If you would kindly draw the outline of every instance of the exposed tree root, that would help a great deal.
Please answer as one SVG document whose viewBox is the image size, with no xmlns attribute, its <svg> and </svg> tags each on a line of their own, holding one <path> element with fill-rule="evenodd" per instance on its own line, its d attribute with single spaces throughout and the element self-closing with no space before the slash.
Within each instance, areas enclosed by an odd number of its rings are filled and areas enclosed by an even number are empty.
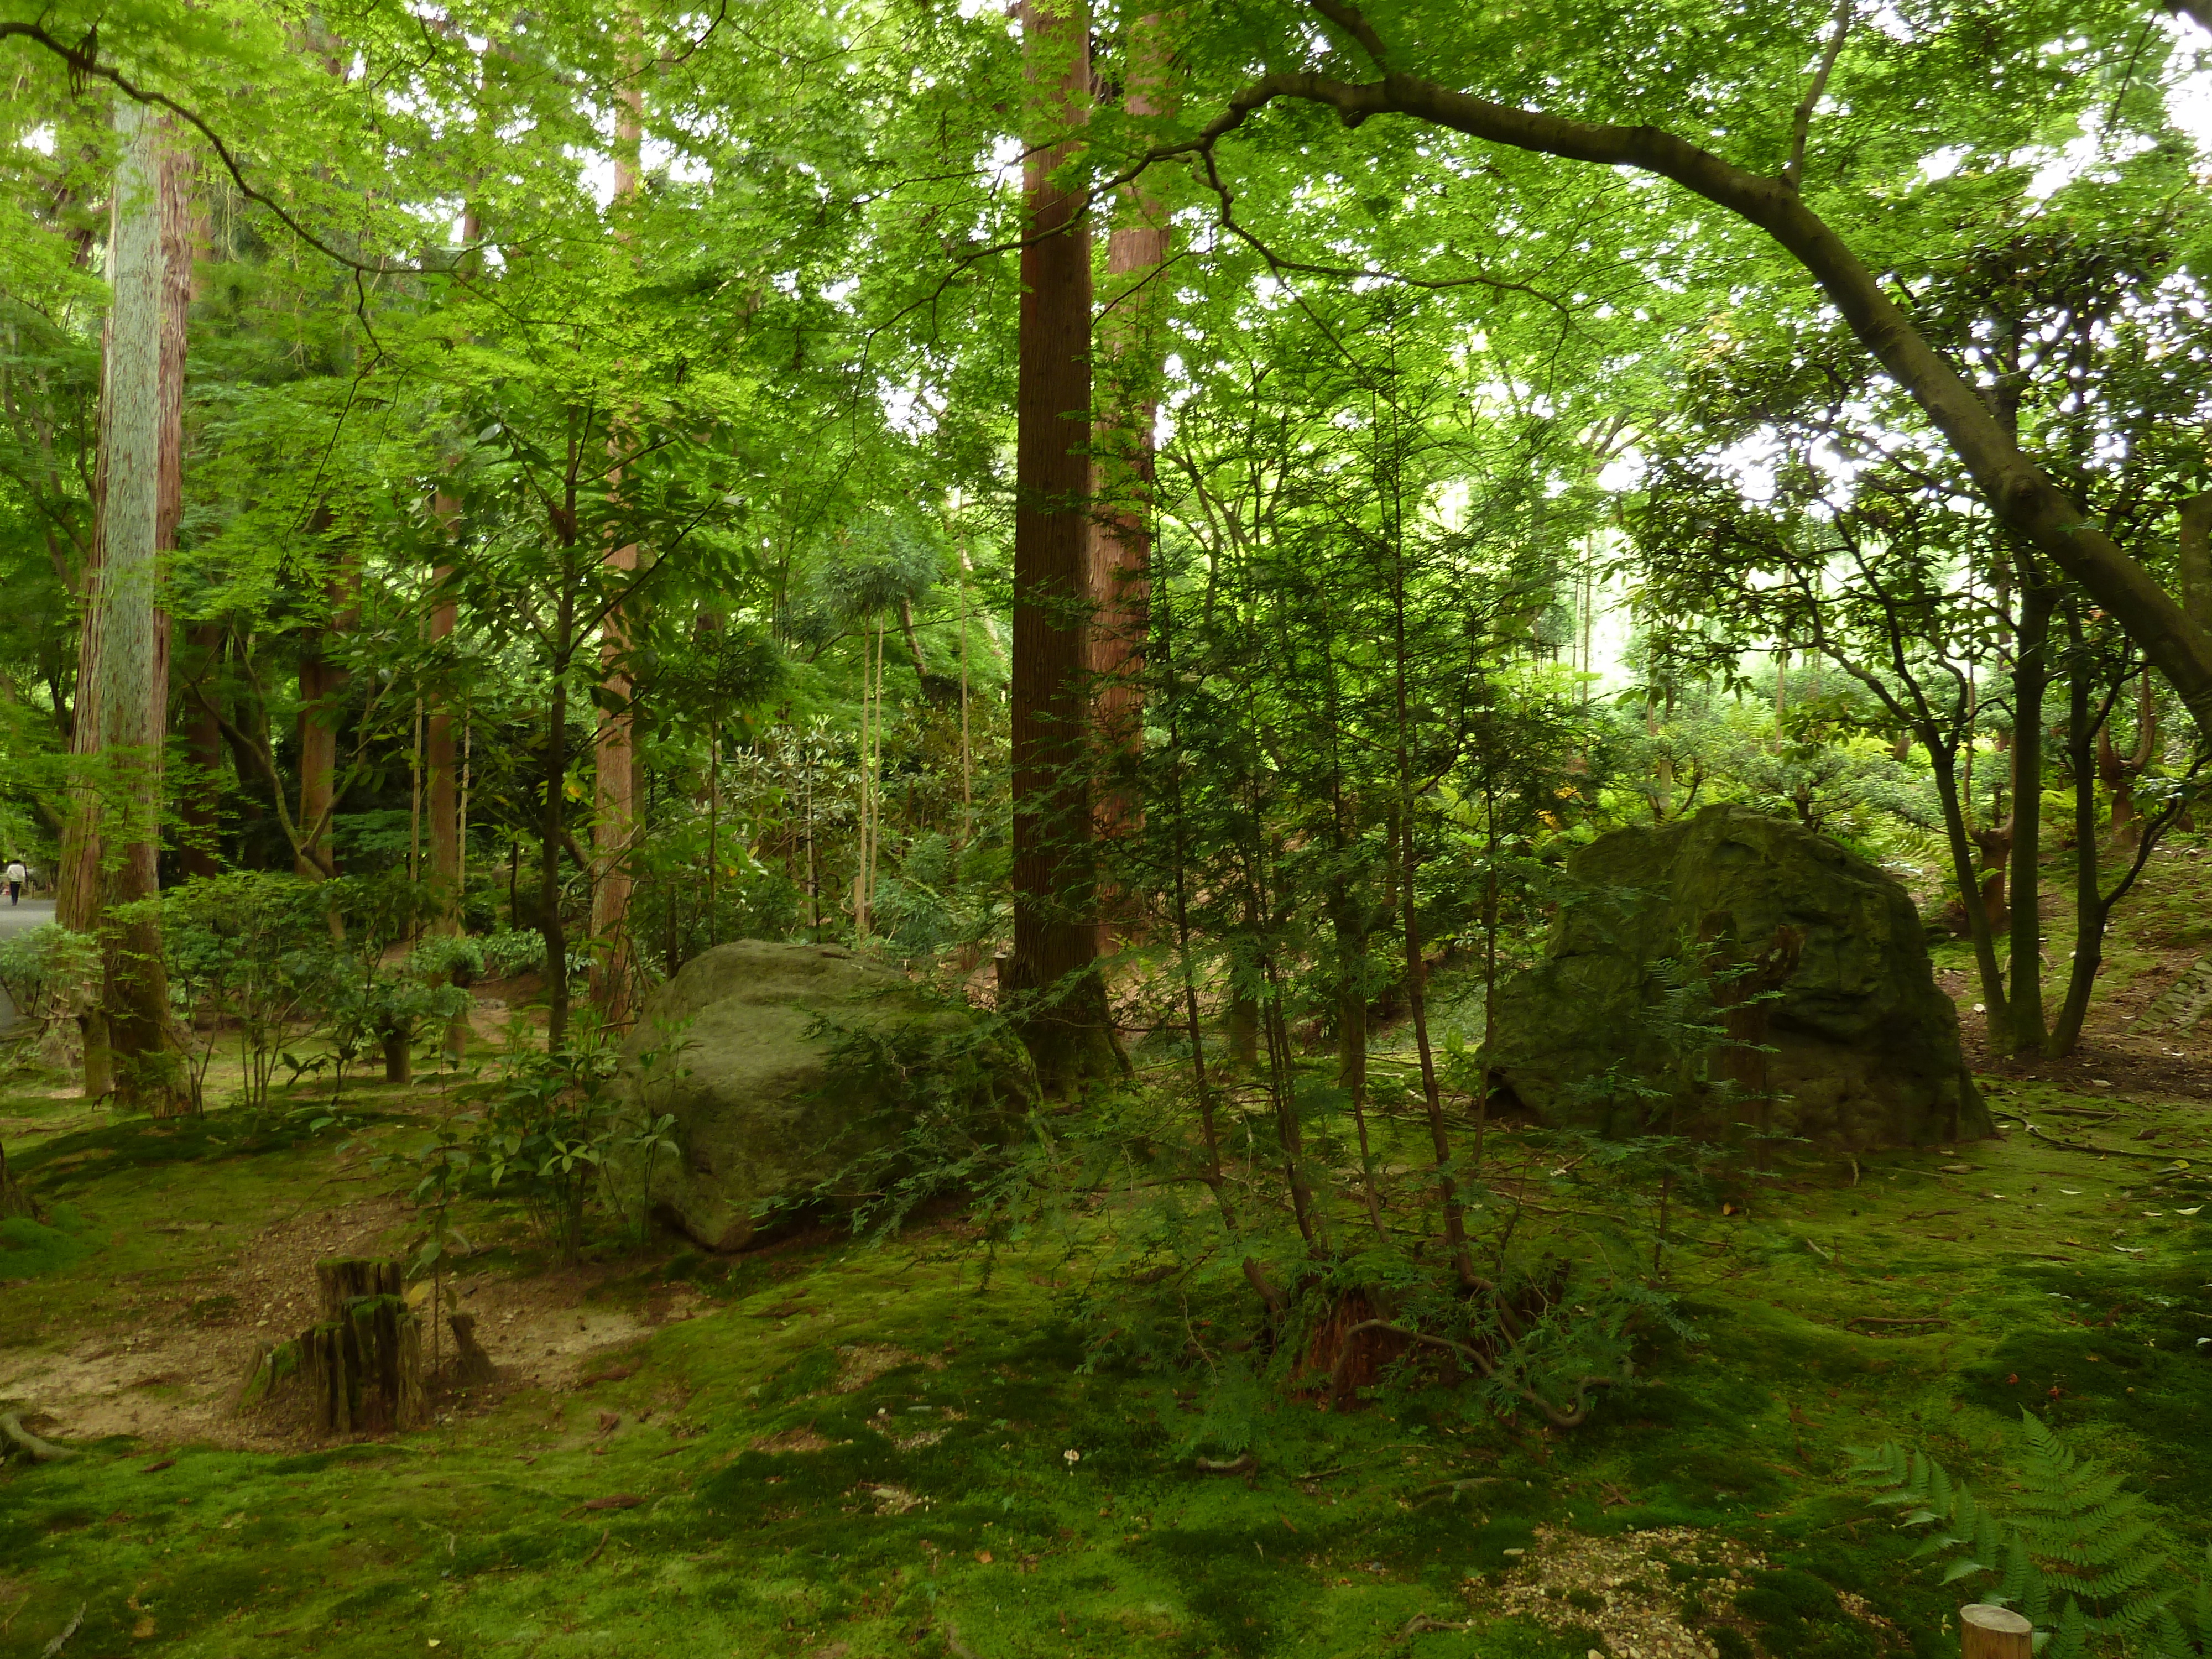
<svg viewBox="0 0 2212 1659">
<path fill-rule="evenodd" d="M 1445 1349 L 1466 1359 L 1487 1380 L 1495 1380 L 1498 1370 L 1489 1358 L 1474 1346 L 1382 1320 L 1373 1320 L 1352 1327 L 1344 1333 L 1345 1347 L 1338 1363 L 1340 1370 L 1354 1350 L 1350 1339 L 1370 1329 L 1391 1331 L 1407 1340 Z M 1576 1380 L 1571 1405 L 1563 1410 L 1529 1388 L 1510 1384 L 1511 1393 L 1540 1413 L 1553 1427 L 1566 1428 L 1579 1426 L 1588 1418 L 1591 1390 L 1614 1386 L 1615 1378 L 1589 1375 Z"/>
<path fill-rule="evenodd" d="M 1258 1459 L 1250 1452 L 1247 1451 L 1232 1460 L 1220 1460 L 1199 1457 L 1194 1459 L 1194 1467 L 1200 1474 L 1220 1475 L 1241 1475 L 1256 1473 L 1259 1468 Z"/>
<path fill-rule="evenodd" d="M 58 1462 L 76 1455 L 74 1450 L 41 1439 L 24 1428 L 17 1413 L 0 1413 L 0 1439 L 3 1439 L 10 1449 L 39 1462 Z"/>
</svg>

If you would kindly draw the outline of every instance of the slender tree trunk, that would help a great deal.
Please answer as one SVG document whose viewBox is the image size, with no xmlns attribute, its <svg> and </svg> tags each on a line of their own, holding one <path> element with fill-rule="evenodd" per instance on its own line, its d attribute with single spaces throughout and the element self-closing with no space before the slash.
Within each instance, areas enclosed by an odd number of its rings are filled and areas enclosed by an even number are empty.
<svg viewBox="0 0 2212 1659">
<path fill-rule="evenodd" d="M 2101 963 L 2107 908 L 2103 896 L 2100 861 L 2091 686 L 2078 605 L 2069 604 L 2066 618 L 2069 643 L 2068 752 L 2072 769 L 2075 878 L 2075 946 L 2065 1000 L 2047 1041 L 2046 1053 L 2055 1058 L 2072 1054 L 2078 1042 Z"/>
<path fill-rule="evenodd" d="M 346 554 L 323 588 L 327 616 L 303 629 L 299 636 L 297 740 L 299 760 L 299 799 L 296 820 L 302 846 L 295 854 L 295 873 L 308 880 L 321 881 L 336 870 L 334 835 L 336 763 L 343 696 L 351 676 L 329 656 L 331 641 L 350 631 L 357 617 L 351 599 L 358 574 L 350 554 Z M 327 507 L 317 508 L 310 528 L 319 542 L 327 535 L 333 520 Z"/>
<path fill-rule="evenodd" d="M 2136 687 L 2136 742 L 2131 753 L 2122 754 L 2112 740 L 2109 723 L 2100 725 L 2096 739 L 2096 775 L 2111 793 L 2110 829 L 2116 848 L 2127 851 L 2136 845 L 2141 831 L 2142 817 L 2133 795 L 2136 781 L 2157 755 L 2159 735 L 2154 680 L 2145 673 Z"/>
<path fill-rule="evenodd" d="M 1451 1153 L 1425 1012 L 1425 969 L 1418 914 L 1411 714 L 1408 693 L 1407 590 L 1401 526 L 1393 524 L 1389 576 L 1393 609 L 1395 759 L 1397 774 L 1398 886 L 1406 975 L 1405 988 L 1415 1040 L 1425 1105 L 1436 1163 L 1438 1198 L 1452 1261 L 1462 1286 L 1476 1283 L 1456 1182 L 1449 1170 Z"/>
<path fill-rule="evenodd" d="M 423 764 L 426 778 L 431 933 L 449 936 L 462 932 L 459 905 L 463 849 L 460 831 L 453 701 L 450 689 L 441 684 L 432 689 L 425 722 Z M 434 651 L 452 638 L 458 621 L 458 602 L 444 595 L 455 571 L 452 563 L 437 566 L 432 580 L 440 598 L 429 612 L 428 634 Z M 433 513 L 448 544 L 458 538 L 462 504 L 456 496 L 441 490 L 433 497 Z"/>
<path fill-rule="evenodd" d="M 1012 979 L 1021 1002 L 1022 1030 L 1046 1090 L 1058 1096 L 1115 1070 L 1117 1061 L 1096 952 L 1090 792 L 1082 775 L 1088 558 L 1091 259 L 1081 179 L 1055 175 L 1077 155 L 1090 93 L 1087 9 L 1079 0 L 1024 0 L 1021 9 L 1027 94 L 1024 126 L 1033 148 L 1024 173 L 1028 234 L 1021 256 L 1014 540 L 1015 635 L 1012 688 L 1014 939 Z"/>
<path fill-rule="evenodd" d="M 1983 995 L 1986 1036 L 1993 1050 L 2003 1050 L 2002 1036 L 2009 1028 L 2004 981 L 1996 954 L 1991 918 L 1984 902 L 1977 868 L 1975 842 L 1966 818 L 1954 754 L 1934 729 L 1923 733 L 1943 817 L 1954 881 L 1975 955 Z"/>
<path fill-rule="evenodd" d="M 2012 746 L 2014 811 L 2011 850 L 2008 1004 L 2013 1052 L 2026 1055 L 2041 1052 L 2046 1037 L 2040 961 L 2040 828 L 2045 743 L 2043 707 L 2050 674 L 2049 653 L 2051 626 L 2056 596 L 2051 586 L 2024 568 L 2014 676 L 2014 722 Z"/>
<path fill-rule="evenodd" d="M 597 878 L 592 892 L 592 930 L 595 943 L 591 975 L 591 995 L 607 1025 L 619 1029 L 630 1024 L 635 972 L 629 915 L 634 885 L 632 859 L 635 827 L 635 758 L 632 681 L 628 671 L 632 619 L 627 602 L 609 611 L 601 638 L 601 690 L 595 733 L 593 841 Z M 634 64 L 627 83 L 619 89 L 616 155 L 615 210 L 619 215 L 637 195 L 642 184 L 638 156 L 642 131 L 642 93 Z M 605 560 L 617 583 L 627 586 L 639 565 L 639 546 L 634 543 L 611 549 Z M 623 484 L 617 470 L 611 485 L 619 493 Z"/>
<path fill-rule="evenodd" d="M 548 716 L 539 882 L 540 929 L 544 945 L 544 973 L 548 998 L 548 1052 L 558 1051 L 566 1041 L 570 1003 L 565 931 L 561 913 L 559 870 L 565 831 L 563 819 L 568 706 L 567 649 L 575 624 L 574 582 L 564 582 L 557 603 L 557 641 Z"/>
<path fill-rule="evenodd" d="M 1191 1063 L 1206 1170 L 1202 1178 L 1212 1194 L 1227 1231 L 1234 1237 L 1239 1230 L 1236 1212 L 1227 1192 L 1212 1080 L 1209 1076 L 1196 983 L 1188 905 L 1188 873 L 1179 706 L 1170 698 L 1167 712 L 1170 766 L 1168 777 L 1168 809 L 1173 816 L 1171 892 L 1185 1028 L 1191 1048 Z M 1170 616 L 1164 606 L 1160 617 L 1163 658 L 1171 648 Z"/>
<path fill-rule="evenodd" d="M 176 697 L 183 730 L 183 776 L 179 787 L 180 868 L 187 878 L 212 878 L 221 872 L 219 810 L 224 748 L 218 712 L 186 691 Z M 197 680 L 205 687 L 210 702 L 221 696 L 220 672 L 225 631 L 220 623 L 193 623 L 185 633 L 188 657 L 182 684 Z"/>
</svg>

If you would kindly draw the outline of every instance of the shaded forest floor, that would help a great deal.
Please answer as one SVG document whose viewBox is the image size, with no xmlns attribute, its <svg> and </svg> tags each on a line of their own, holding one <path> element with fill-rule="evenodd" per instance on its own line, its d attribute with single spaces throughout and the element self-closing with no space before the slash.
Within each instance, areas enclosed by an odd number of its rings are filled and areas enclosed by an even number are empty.
<svg viewBox="0 0 2212 1659">
<path fill-rule="evenodd" d="M 1316 1655 L 1553 1659 L 1953 1653 L 1955 1601 L 1847 1478 L 1851 1449 L 1899 1441 L 2001 1495 L 2030 1408 L 2141 1481 L 2187 1550 L 2212 1531 L 2212 1346 L 2200 1172 L 2212 1168 L 2203 1036 L 2147 1032 L 2125 1022 L 2212 941 L 2191 854 L 2155 863 L 2145 902 L 2129 908 L 2084 1065 L 2008 1065 L 1986 1079 L 1994 1104 L 2099 1156 L 2028 1136 L 1795 1167 L 1745 1214 L 1692 1216 L 1670 1266 L 1697 1337 L 1649 1351 L 1643 1381 L 1571 1433 L 1465 1419 L 1449 1398 L 1416 1388 L 1342 1415 L 1286 1395 L 1273 1407 L 1248 1474 L 1204 1473 L 1188 1441 L 1200 1378 L 1089 1370 L 1065 1300 L 1085 1256 L 988 1250 L 955 1224 L 932 1224 L 878 1249 L 818 1233 L 735 1261 L 609 1242 L 578 1270 L 549 1271 L 517 1216 L 465 1205 L 456 1213 L 472 1249 L 453 1283 L 501 1373 L 489 1389 L 438 1395 L 433 1426 L 387 1441 L 317 1447 L 276 1419 L 240 1419 L 232 1402 L 257 1346 L 306 1322 L 318 1255 L 404 1246 L 420 1234 L 403 1170 L 377 1163 L 437 1117 L 439 1086 L 348 1088 L 360 1123 L 313 1133 L 273 1114 L 111 1122 L 40 1084 L 0 1095 L 0 1134 L 55 1223 L 0 1235 L 0 1406 L 81 1449 L 71 1462 L 0 1468 L 0 1654 L 38 1654 L 83 1610 L 64 1653 L 793 1656 Z"/>
</svg>

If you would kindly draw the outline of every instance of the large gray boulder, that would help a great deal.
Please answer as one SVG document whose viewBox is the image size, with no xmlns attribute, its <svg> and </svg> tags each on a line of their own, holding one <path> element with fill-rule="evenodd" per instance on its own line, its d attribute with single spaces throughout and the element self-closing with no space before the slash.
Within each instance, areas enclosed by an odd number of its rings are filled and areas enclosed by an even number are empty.
<svg viewBox="0 0 2212 1659">
<path fill-rule="evenodd" d="M 1904 886 L 1864 859 L 1795 823 L 1723 805 L 1668 824 L 1615 831 L 1574 852 L 1565 864 L 1569 883 L 1541 962 L 1500 988 L 1493 1052 L 1504 1085 L 1540 1120 L 1624 1134 L 1663 1123 L 1671 1107 L 1683 1132 L 1722 1135 L 1745 1111 L 1700 1079 L 1723 1073 L 1713 1055 L 1668 1037 L 1654 1012 L 1668 993 L 1662 962 L 1699 958 L 1698 937 L 1718 931 L 1741 960 L 1758 955 L 1784 924 L 1803 933 L 1801 961 L 1768 1008 L 1769 1087 L 1777 1093 L 1771 1128 L 1835 1150 L 1987 1136 L 1993 1128 L 1962 1055 L 1955 1006 L 1936 986 L 1919 918 Z M 1608 1086 L 1607 1072 L 1633 1086 Z"/>
<path fill-rule="evenodd" d="M 1033 1075 L 1018 1043 L 979 1032 L 969 1016 L 927 997 L 892 967 L 836 945 L 747 940 L 720 945 L 692 959 L 652 995 L 624 1049 L 618 1086 L 650 1114 L 672 1113 L 680 1155 L 657 1158 L 652 1176 L 651 1206 L 702 1244 L 718 1252 L 744 1249 L 762 1230 L 761 1208 L 780 1199 L 803 1208 L 817 1188 L 862 1157 L 896 1143 L 912 1103 L 927 1094 L 935 1118 L 988 1134 L 1034 1096 Z M 872 1044 L 879 1059 L 944 1064 L 933 1091 L 899 1079 L 899 1064 L 856 1063 Z M 819 1021 L 836 1029 L 811 1035 Z"/>
</svg>

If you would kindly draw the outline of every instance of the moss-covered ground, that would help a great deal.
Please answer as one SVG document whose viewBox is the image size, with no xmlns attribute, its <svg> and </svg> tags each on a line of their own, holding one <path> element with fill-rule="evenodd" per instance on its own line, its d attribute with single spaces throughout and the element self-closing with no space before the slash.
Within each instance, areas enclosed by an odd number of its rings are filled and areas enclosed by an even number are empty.
<svg viewBox="0 0 2212 1659">
<path fill-rule="evenodd" d="M 307 1317 L 306 1263 L 330 1243 L 399 1249 L 421 1236 L 405 1170 L 376 1158 L 414 1141 L 445 1103 L 437 1087 L 349 1089 L 359 1119 L 317 1132 L 278 1114 L 112 1122 L 49 1085 L 0 1091 L 0 1133 L 49 1221 L 0 1223 L 0 1402 L 76 1444 L 70 1462 L 0 1464 L 0 1654 L 39 1655 L 80 1615 L 64 1656 L 1264 1656 L 1657 1659 L 1583 1589 L 1504 1617 L 1498 1587 L 1563 1536 L 1731 1540 L 1759 1558 L 1730 1582 L 1680 1553 L 1651 1593 L 1680 1599 L 1719 1659 L 1952 1654 L 1958 1600 L 1849 1478 L 1852 1449 L 1892 1441 L 1921 1449 L 2002 1498 L 2030 1410 L 2151 1495 L 2176 1548 L 2199 1552 L 2212 1525 L 2212 1270 L 2202 1040 L 2124 1028 L 2204 942 L 2193 864 L 2155 862 L 2081 1063 L 2014 1065 L 1984 1079 L 2007 1129 L 2001 1139 L 1789 1167 L 1737 1213 L 1692 1212 L 1668 1267 L 1695 1337 L 1657 1340 L 1641 1354 L 1641 1380 L 1571 1432 L 1469 1416 L 1458 1398 L 1413 1389 L 1344 1414 L 1279 1392 L 1239 1473 L 1205 1472 L 1206 1370 L 1137 1374 L 1095 1364 L 1068 1298 L 1095 1265 L 1062 1246 L 989 1249 L 954 1224 L 933 1222 L 878 1248 L 824 1234 L 734 1261 L 607 1239 L 586 1273 L 552 1273 L 514 1217 L 462 1206 L 474 1252 L 459 1270 L 508 1377 L 489 1397 L 441 1397 L 433 1425 L 383 1443 L 291 1445 L 229 1413 L 244 1358 Z"/>
<path fill-rule="evenodd" d="M 1799 1171 L 1742 1215 L 1698 1217 L 1674 1270 L 1698 1337 L 1650 1353 L 1644 1382 L 1571 1433 L 1480 1423 L 1419 1392 L 1340 1415 L 1286 1395 L 1273 1407 L 1249 1475 L 1201 1473 L 1186 1441 L 1194 1379 L 1088 1370 L 1057 1287 L 1081 1262 L 998 1253 L 937 1226 L 878 1249 L 830 1238 L 733 1264 L 665 1248 L 613 1261 L 589 1294 L 641 1311 L 641 1334 L 585 1382 L 520 1387 L 398 1440 L 282 1453 L 154 1431 L 82 1443 L 76 1459 L 0 1472 L 0 1652 L 37 1654 L 83 1609 L 69 1654 L 960 1655 L 1581 1655 L 1617 1644 L 1589 1622 L 1496 1622 L 1469 1601 L 1550 1526 L 1597 1534 L 1671 1525 L 1740 1538 L 1768 1564 L 1729 1590 L 1750 1641 L 1774 1656 L 1875 1654 L 1887 1638 L 1839 1605 L 1838 1590 L 1860 1596 L 1920 1653 L 1948 1652 L 1946 1593 L 1845 1479 L 1850 1448 L 1900 1440 L 1998 1487 L 2023 1407 L 2136 1474 L 2185 1540 L 2208 1521 L 2212 1313 L 2193 1178 L 2168 1166 L 2207 1156 L 2193 1106 L 2133 1103 L 2111 1123 L 2049 1114 L 2112 1103 L 2021 1081 L 1996 1093 L 2058 1138 L 2145 1154 L 2097 1158 L 2014 1133 L 1997 1141 Z M 224 1316 L 204 1305 L 253 1222 L 378 1184 L 360 1142 L 409 1132 L 408 1097 L 369 1092 L 370 1121 L 350 1134 L 209 1120 L 90 1125 L 68 1101 L 11 1099 L 15 1165 L 46 1196 L 55 1224 L 0 1240 L 0 1340 L 15 1374 L 98 1333 L 131 1336 Z M 652 1326 L 641 1313 L 688 1282 L 695 1316 Z M 501 1248 L 472 1272 L 526 1279 L 539 1264 Z M 66 1132 L 24 1133 L 41 1113 Z"/>
</svg>

